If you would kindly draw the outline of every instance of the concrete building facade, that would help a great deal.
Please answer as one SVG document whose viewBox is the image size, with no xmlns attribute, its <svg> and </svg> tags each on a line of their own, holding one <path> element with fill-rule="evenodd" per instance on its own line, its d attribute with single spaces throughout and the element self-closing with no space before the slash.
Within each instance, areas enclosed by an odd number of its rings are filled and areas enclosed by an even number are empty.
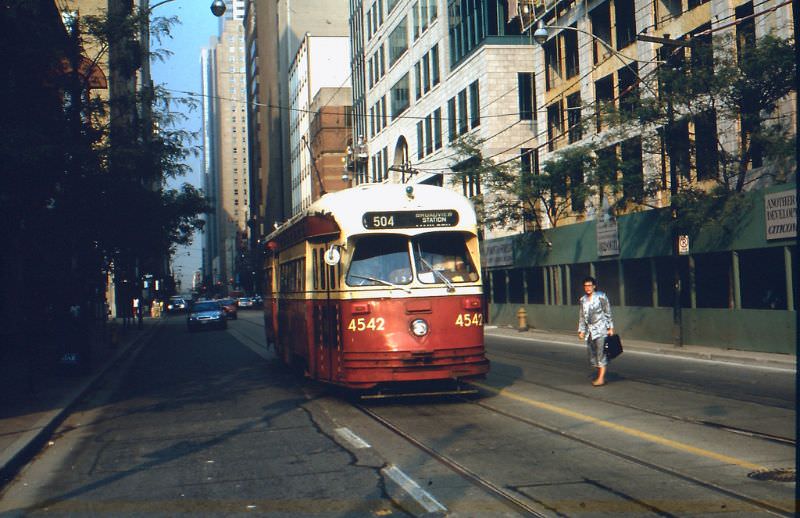
<svg viewBox="0 0 800 518">
<path fill-rule="evenodd" d="M 320 88 L 311 105 L 310 110 L 312 116 L 309 134 L 312 159 L 312 167 L 316 177 L 311 183 L 313 201 L 318 199 L 322 194 L 341 190 L 349 186 L 349 172 L 347 168 L 347 151 L 351 142 L 352 124 L 352 88 Z"/>
<path fill-rule="evenodd" d="M 208 80 L 203 83 L 212 94 L 206 97 L 204 119 L 204 143 L 207 147 L 205 165 L 207 169 L 206 186 L 214 207 L 213 221 L 207 234 L 209 258 L 205 261 L 210 264 L 214 284 L 229 289 L 239 286 L 243 260 L 247 252 L 250 229 L 249 191 L 250 187 L 249 167 L 245 54 L 244 47 L 244 29 L 241 19 L 231 17 L 222 21 L 222 30 L 218 38 L 212 41 L 212 48 L 204 53 L 203 72 Z"/>
<path fill-rule="evenodd" d="M 248 0 L 245 11 L 248 90 L 251 177 L 253 186 L 251 204 L 253 208 L 255 239 L 270 232 L 275 224 L 285 221 L 291 214 L 292 205 L 291 176 L 290 117 L 286 110 L 291 104 L 289 78 L 289 71 L 307 32 L 317 37 L 347 35 L 348 4 L 346 0 L 325 1 L 323 10 L 317 0 L 280 0 L 268 2 Z"/>
<path fill-rule="evenodd" d="M 397 0 L 364 2 L 353 0 L 351 4 L 351 27 L 354 44 L 351 64 L 354 78 L 354 143 L 364 140 L 366 160 L 354 157 L 355 183 L 373 182 L 426 183 L 450 186 L 470 197 L 484 194 L 479 177 L 453 186 L 453 170 L 464 157 L 458 155 L 450 144 L 465 135 L 484 140 L 484 154 L 500 160 L 514 159 L 536 139 L 537 126 L 529 111 L 521 114 L 520 103 L 531 104 L 534 91 L 518 87 L 534 73 L 533 51 L 535 47 L 530 37 L 521 35 L 519 23 L 509 21 L 507 3 L 494 1 L 471 2 L 468 10 L 456 2 L 441 0 Z M 501 230 L 487 235 L 504 234 Z"/>
<path fill-rule="evenodd" d="M 320 172 L 316 169 L 311 143 L 311 124 L 315 110 L 312 110 L 312 104 L 322 88 L 349 89 L 350 75 L 347 67 L 349 54 L 349 38 L 345 36 L 317 36 L 306 34 L 290 67 L 289 76 L 290 107 L 289 114 L 289 137 L 292 204 L 292 215 L 299 213 L 313 202 L 313 182 L 319 184 L 321 180 Z"/>
</svg>

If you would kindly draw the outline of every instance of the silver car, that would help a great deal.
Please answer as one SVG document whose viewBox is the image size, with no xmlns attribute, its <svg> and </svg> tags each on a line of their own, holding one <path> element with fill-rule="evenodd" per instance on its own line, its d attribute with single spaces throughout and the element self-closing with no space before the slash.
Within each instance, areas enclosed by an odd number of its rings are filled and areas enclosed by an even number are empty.
<svg viewBox="0 0 800 518">
<path fill-rule="evenodd" d="M 222 305 L 217 301 L 207 301 L 203 302 L 198 302 L 192 305 L 189 311 L 187 323 L 188 329 L 191 332 L 204 327 L 214 327 L 220 329 L 227 329 L 227 322 Z"/>
</svg>

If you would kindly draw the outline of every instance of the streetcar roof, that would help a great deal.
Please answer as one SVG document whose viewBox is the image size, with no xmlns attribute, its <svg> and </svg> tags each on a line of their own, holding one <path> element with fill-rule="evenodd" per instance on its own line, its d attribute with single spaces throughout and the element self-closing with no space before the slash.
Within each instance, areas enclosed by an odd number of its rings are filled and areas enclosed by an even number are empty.
<svg viewBox="0 0 800 518">
<path fill-rule="evenodd" d="M 333 219 L 341 232 L 340 237 L 362 234 L 388 232 L 413 235 L 435 231 L 456 231 L 477 234 L 477 223 L 474 208 L 470 200 L 459 193 L 447 188 L 422 184 L 405 185 L 397 184 L 367 184 L 324 195 L 303 211 L 286 222 L 268 236 L 267 241 L 273 240 L 302 221 L 321 216 Z M 391 220 L 392 216 L 401 216 Z"/>
</svg>

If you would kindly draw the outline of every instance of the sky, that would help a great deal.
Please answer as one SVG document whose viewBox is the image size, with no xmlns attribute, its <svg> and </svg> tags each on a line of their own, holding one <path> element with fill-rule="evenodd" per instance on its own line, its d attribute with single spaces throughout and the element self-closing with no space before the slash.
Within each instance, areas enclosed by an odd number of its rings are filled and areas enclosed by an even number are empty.
<svg viewBox="0 0 800 518">
<path fill-rule="evenodd" d="M 151 44 L 154 49 L 158 48 L 167 49 L 173 53 L 162 62 L 154 60 L 151 65 L 151 72 L 154 83 L 174 91 L 170 93 L 174 98 L 184 95 L 175 91 L 201 92 L 201 76 L 200 61 L 201 49 L 209 47 L 210 38 L 218 34 L 219 20 L 210 11 L 211 0 L 172 0 L 155 8 L 152 16 L 171 17 L 176 16 L 180 22 L 171 27 L 172 38 L 163 39 L 160 45 L 154 38 Z M 196 234 L 193 243 L 187 247 L 179 247 L 173 259 L 173 271 L 177 279 L 181 280 L 181 291 L 190 291 L 193 272 L 200 269 L 202 258 L 202 240 L 200 235 Z M 192 157 L 185 162 L 191 167 L 191 172 L 185 176 L 168 182 L 168 187 L 177 188 L 185 182 L 202 188 L 202 164 L 201 157 Z M 187 119 L 179 125 L 189 131 L 198 133 L 198 139 L 190 144 L 198 147 L 201 143 L 199 134 L 202 124 L 202 112 L 199 106 L 196 110 L 186 113 Z M 151 0 L 151 6 L 159 3 Z"/>
</svg>

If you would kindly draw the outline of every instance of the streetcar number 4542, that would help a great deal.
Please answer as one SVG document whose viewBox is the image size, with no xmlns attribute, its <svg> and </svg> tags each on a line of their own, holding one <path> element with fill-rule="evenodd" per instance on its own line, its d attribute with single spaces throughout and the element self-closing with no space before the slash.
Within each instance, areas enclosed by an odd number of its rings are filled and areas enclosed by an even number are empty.
<svg viewBox="0 0 800 518">
<path fill-rule="evenodd" d="M 455 321 L 455 325 L 460 327 L 464 327 L 483 326 L 483 317 L 482 313 L 460 313 Z"/>
</svg>

